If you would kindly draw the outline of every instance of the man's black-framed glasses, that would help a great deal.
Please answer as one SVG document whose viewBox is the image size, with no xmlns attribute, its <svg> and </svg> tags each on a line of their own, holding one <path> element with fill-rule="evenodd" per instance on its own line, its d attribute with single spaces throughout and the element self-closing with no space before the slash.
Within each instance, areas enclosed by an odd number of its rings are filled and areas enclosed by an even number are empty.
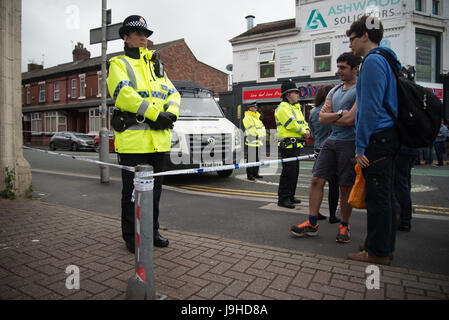
<svg viewBox="0 0 449 320">
<path fill-rule="evenodd" d="M 355 38 L 359 38 L 363 36 L 361 35 L 356 35 L 349 38 L 350 43 L 352 43 Z"/>
</svg>

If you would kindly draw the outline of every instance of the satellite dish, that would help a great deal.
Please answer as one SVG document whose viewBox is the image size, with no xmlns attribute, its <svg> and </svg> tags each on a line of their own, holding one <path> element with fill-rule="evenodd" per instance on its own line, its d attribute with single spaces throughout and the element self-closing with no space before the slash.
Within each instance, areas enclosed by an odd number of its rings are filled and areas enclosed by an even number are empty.
<svg viewBox="0 0 449 320">
<path fill-rule="evenodd" d="M 231 71 L 233 71 L 233 65 L 232 64 L 228 64 L 226 67 L 226 70 Z"/>
</svg>

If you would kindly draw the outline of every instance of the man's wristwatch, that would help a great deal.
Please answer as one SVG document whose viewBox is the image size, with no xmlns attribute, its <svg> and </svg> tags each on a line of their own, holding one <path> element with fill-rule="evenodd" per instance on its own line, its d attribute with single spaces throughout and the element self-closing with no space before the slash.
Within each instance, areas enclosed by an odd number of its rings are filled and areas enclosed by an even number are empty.
<svg viewBox="0 0 449 320">
<path fill-rule="evenodd" d="M 341 109 L 337 112 L 338 116 L 338 120 L 339 119 L 343 116 L 343 109 Z"/>
</svg>

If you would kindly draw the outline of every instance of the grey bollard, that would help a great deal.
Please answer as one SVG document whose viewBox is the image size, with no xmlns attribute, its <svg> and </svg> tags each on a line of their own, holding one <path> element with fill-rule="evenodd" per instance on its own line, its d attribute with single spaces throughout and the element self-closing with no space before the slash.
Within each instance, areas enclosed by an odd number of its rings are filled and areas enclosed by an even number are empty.
<svg viewBox="0 0 449 320">
<path fill-rule="evenodd" d="M 136 275 L 128 280 L 128 285 L 125 300 L 155 300 L 154 277 L 153 252 L 153 187 L 154 183 L 153 172 L 153 167 L 149 165 L 138 165 L 135 169 L 134 187 L 135 193 L 135 257 Z"/>
</svg>

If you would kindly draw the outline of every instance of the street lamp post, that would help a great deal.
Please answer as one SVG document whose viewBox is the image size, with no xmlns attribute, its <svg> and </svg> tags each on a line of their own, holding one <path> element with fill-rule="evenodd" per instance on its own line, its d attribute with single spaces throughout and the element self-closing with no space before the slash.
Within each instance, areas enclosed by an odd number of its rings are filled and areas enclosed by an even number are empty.
<svg viewBox="0 0 449 320">
<path fill-rule="evenodd" d="M 102 40 L 101 42 L 102 50 L 101 85 L 101 114 L 100 112 L 101 117 L 100 142 L 100 161 L 105 162 L 109 159 L 109 136 L 107 126 L 107 114 L 108 116 L 107 99 L 106 77 L 107 73 L 106 66 L 107 36 L 107 0 L 102 0 Z M 101 183 L 109 183 L 109 167 L 105 165 L 100 165 L 100 177 Z"/>
</svg>

